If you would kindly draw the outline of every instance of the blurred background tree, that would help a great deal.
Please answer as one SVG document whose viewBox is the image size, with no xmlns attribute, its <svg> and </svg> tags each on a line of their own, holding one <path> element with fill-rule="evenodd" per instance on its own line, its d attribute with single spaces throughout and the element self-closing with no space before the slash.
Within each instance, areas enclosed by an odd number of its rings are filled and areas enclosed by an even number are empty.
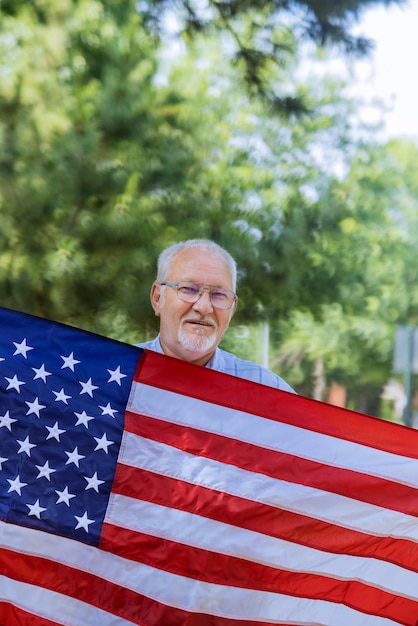
<svg viewBox="0 0 418 626">
<path fill-rule="evenodd" d="M 357 103 L 346 96 L 346 85 L 334 78 L 302 72 L 308 55 L 320 64 L 326 62 L 325 46 L 332 45 L 349 54 L 366 54 L 370 43 L 349 33 L 360 11 L 373 2 L 271 1 L 185 2 L 116 0 L 3 0 L 0 5 L 0 292 L 2 305 L 82 327 L 130 343 L 153 336 L 157 329 L 148 298 L 159 251 L 168 244 L 189 237 L 211 237 L 228 248 L 238 261 L 240 305 L 225 346 L 250 359 L 260 344 L 259 323 L 270 328 L 270 367 L 281 373 L 303 393 L 324 399 L 331 381 L 348 387 L 351 406 L 378 414 L 380 390 L 390 375 L 395 325 L 417 323 L 418 299 L 414 266 L 417 246 L 417 145 L 400 141 L 378 144 L 372 130 L 358 126 Z"/>
</svg>

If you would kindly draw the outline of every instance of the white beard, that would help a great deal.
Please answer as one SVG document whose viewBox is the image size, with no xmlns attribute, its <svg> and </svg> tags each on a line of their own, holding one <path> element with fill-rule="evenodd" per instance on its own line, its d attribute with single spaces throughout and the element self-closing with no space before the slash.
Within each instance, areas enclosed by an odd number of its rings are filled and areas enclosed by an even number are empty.
<svg viewBox="0 0 418 626">
<path fill-rule="evenodd" d="M 194 352 L 205 352 L 210 350 L 216 345 L 216 329 L 214 328 L 210 336 L 205 336 L 203 329 L 196 328 L 194 334 L 186 333 L 181 323 L 178 333 L 178 339 L 184 349 Z"/>
</svg>

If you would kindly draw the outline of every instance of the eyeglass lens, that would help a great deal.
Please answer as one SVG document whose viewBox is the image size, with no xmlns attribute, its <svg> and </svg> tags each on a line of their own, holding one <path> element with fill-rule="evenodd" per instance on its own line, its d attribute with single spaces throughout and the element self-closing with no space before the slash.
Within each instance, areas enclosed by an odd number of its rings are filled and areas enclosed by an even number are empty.
<svg viewBox="0 0 418 626">
<path fill-rule="evenodd" d="M 202 284 L 181 282 L 178 286 L 177 292 L 180 299 L 189 302 L 196 302 L 202 295 L 206 289 L 209 293 L 212 305 L 216 308 L 223 309 L 230 309 L 235 298 L 235 295 L 232 291 L 220 288 L 207 286 Z"/>
</svg>

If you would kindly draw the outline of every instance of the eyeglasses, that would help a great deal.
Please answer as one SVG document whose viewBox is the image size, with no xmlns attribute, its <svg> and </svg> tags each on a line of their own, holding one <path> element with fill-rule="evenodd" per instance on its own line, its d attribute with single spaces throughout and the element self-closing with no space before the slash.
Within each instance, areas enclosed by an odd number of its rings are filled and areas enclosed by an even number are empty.
<svg viewBox="0 0 418 626">
<path fill-rule="evenodd" d="M 182 281 L 178 283 L 170 283 L 164 282 L 159 284 L 162 286 L 168 286 L 176 289 L 179 300 L 190 303 L 194 303 L 198 301 L 206 290 L 208 291 L 211 303 L 214 308 L 225 310 L 230 309 L 237 298 L 237 296 L 230 290 L 203 284 L 186 281 Z"/>
</svg>

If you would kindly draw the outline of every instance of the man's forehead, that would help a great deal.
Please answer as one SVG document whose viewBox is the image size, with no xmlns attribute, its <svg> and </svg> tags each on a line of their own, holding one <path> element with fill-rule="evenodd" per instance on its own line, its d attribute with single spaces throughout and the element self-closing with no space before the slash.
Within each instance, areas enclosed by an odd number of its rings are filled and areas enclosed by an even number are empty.
<svg viewBox="0 0 418 626">
<path fill-rule="evenodd" d="M 230 269 L 225 260 L 213 251 L 196 247 L 184 250 L 177 254 L 173 261 L 170 274 L 176 273 L 175 280 L 186 280 L 207 283 L 211 283 L 219 286 L 227 281 L 229 284 L 232 280 Z"/>
<path fill-rule="evenodd" d="M 183 250 L 177 254 L 173 261 L 173 265 L 176 265 L 180 267 L 185 266 L 191 266 L 197 268 L 202 268 L 202 270 L 209 270 L 213 267 L 225 270 L 229 270 L 228 266 L 224 259 L 214 251 L 195 247 L 197 248 L 192 248 Z"/>
</svg>

